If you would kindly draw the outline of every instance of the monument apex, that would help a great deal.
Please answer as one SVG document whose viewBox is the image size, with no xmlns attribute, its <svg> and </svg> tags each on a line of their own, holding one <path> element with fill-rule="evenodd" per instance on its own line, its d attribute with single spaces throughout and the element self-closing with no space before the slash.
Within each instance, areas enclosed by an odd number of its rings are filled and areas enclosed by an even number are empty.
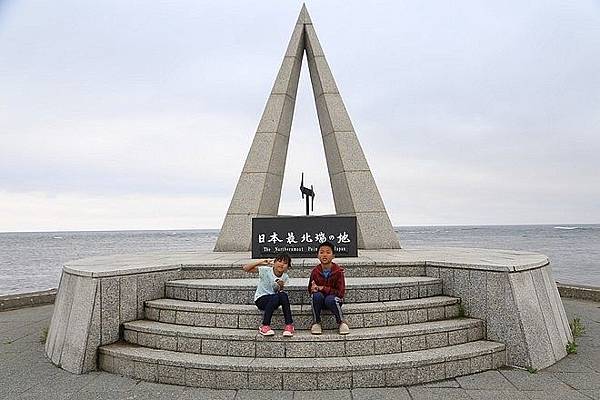
<svg viewBox="0 0 600 400">
<path fill-rule="evenodd" d="M 356 216 L 359 249 L 401 248 L 394 230 L 347 111 L 305 5 L 303 5 L 293 31 L 282 63 L 258 126 L 215 246 L 215 251 L 249 251 L 251 247 L 251 226 L 253 217 L 264 217 L 277 216 L 278 212 L 290 133 L 303 56 L 306 54 L 334 202 L 337 216 Z"/>
</svg>

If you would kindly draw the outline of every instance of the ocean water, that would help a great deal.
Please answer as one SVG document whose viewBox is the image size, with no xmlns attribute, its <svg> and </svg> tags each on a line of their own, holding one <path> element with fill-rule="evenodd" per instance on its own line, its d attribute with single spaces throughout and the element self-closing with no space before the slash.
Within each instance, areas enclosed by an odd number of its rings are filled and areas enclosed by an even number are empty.
<svg viewBox="0 0 600 400">
<path fill-rule="evenodd" d="M 62 265 L 68 261 L 89 256 L 142 253 L 152 251 L 211 250 L 216 240 L 219 230 L 166 230 L 160 231 L 64 232 L 18 233 L 0 233 L 0 295 L 21 293 L 58 287 Z M 533 251 L 543 253 L 550 258 L 555 279 L 561 282 L 600 286 L 600 225 L 521 225 L 517 226 L 452 226 L 396 227 L 403 248 L 427 246 L 477 247 Z"/>
</svg>

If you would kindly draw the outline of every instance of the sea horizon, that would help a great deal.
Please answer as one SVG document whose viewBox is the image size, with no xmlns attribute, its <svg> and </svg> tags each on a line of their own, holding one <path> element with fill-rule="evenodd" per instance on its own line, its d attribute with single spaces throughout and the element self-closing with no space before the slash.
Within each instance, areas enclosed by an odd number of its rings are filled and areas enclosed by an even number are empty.
<svg viewBox="0 0 600 400">
<path fill-rule="evenodd" d="M 69 232 L 73 233 L 86 232 L 95 232 L 99 233 L 104 232 L 151 232 L 174 231 L 220 231 L 221 228 L 159 228 L 137 229 L 87 229 L 65 230 L 40 230 L 24 231 L 16 230 L 0 231 L 0 234 L 21 233 L 60 233 Z M 439 224 L 433 225 L 429 224 L 403 225 L 392 225 L 394 229 L 400 228 L 421 227 L 502 227 L 547 226 L 551 226 L 559 229 L 564 228 L 570 228 L 576 226 L 591 226 L 600 225 L 600 221 L 596 223 L 547 223 L 529 224 L 525 223 L 515 224 Z"/>
</svg>

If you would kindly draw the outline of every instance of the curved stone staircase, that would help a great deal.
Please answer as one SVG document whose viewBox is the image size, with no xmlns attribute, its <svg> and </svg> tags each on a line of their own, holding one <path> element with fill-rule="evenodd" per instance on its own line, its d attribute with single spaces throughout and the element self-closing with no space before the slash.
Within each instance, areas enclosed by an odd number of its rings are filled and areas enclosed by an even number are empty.
<svg viewBox="0 0 600 400">
<path fill-rule="evenodd" d="M 168 282 L 165 288 L 166 298 L 145 302 L 145 319 L 122 324 L 122 341 L 101 347 L 99 351 L 99 367 L 106 371 L 148 381 L 220 389 L 263 389 L 306 390 L 398 386 L 430 382 L 497 368 L 505 364 L 505 348 L 503 344 L 485 340 L 485 327 L 481 320 L 461 317 L 460 299 L 443 295 L 441 279 L 422 276 L 397 277 L 347 277 L 344 315 L 352 329 L 348 336 L 339 335 L 332 315 L 324 310 L 322 335 L 314 336 L 308 330 L 311 324 L 310 300 L 306 287 L 306 278 L 292 278 L 286 289 L 291 301 L 296 333 L 291 339 L 281 335 L 282 317 L 280 309 L 272 316 L 276 336 L 262 337 L 257 330 L 262 316 L 252 301 L 257 279 L 188 279 Z"/>
</svg>

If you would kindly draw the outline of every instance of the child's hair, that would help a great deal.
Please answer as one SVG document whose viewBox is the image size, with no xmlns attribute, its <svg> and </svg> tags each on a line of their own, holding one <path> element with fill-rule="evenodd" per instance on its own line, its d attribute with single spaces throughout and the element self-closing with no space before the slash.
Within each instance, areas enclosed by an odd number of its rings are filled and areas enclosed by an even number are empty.
<svg viewBox="0 0 600 400">
<path fill-rule="evenodd" d="M 325 241 L 318 246 L 317 253 L 320 251 L 321 247 L 323 247 L 325 246 L 330 248 L 333 254 L 335 254 L 335 252 L 334 245 L 331 243 L 327 241 Z"/>
<path fill-rule="evenodd" d="M 288 269 L 291 269 L 292 265 L 291 257 L 290 256 L 287 252 L 283 252 L 276 255 L 274 261 L 281 261 L 286 263 L 288 267 Z"/>
</svg>

